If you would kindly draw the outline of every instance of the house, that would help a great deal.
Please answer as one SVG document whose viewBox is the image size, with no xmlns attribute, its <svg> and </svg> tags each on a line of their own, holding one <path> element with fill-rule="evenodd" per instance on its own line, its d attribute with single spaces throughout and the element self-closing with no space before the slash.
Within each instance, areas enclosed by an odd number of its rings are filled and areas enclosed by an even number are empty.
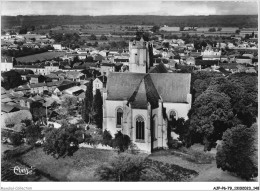
<svg viewBox="0 0 260 191">
<path fill-rule="evenodd" d="M 82 60 L 86 59 L 86 57 L 90 54 L 86 53 L 79 53 L 78 56 L 79 59 Z"/>
<path fill-rule="evenodd" d="M 59 63 L 46 63 L 44 67 L 45 69 L 44 75 L 47 75 L 51 73 L 52 72 L 59 71 Z"/>
<path fill-rule="evenodd" d="M 194 67 L 195 63 L 195 58 L 193 57 L 187 57 L 186 60 L 186 64 L 189 65 L 193 65 Z"/>
<path fill-rule="evenodd" d="M 252 64 L 252 59 L 250 57 L 244 56 L 237 56 L 235 59 L 236 63 L 243 64 Z"/>
<path fill-rule="evenodd" d="M 44 76 L 40 75 L 39 75 L 30 74 L 26 76 L 31 80 L 29 80 L 30 84 L 36 84 L 44 82 L 45 78 Z"/>
<path fill-rule="evenodd" d="M 221 54 L 221 50 L 214 48 L 210 47 L 212 46 L 207 46 L 204 51 L 201 52 L 202 58 L 204 60 L 220 60 Z"/>
<path fill-rule="evenodd" d="M 95 94 L 97 89 L 98 89 L 102 92 L 105 87 L 106 89 L 107 77 L 108 76 L 103 75 L 102 76 L 96 77 L 96 78 L 93 82 L 93 94 Z"/>
<path fill-rule="evenodd" d="M 167 121 L 182 117 L 186 119 L 191 106 L 190 82 L 191 78 L 191 74 L 177 73 L 148 73 L 112 73 L 108 76 L 107 85 L 107 90 L 103 94 L 103 130 L 109 130 L 112 136 L 119 131 L 129 136 L 133 143 L 142 151 L 150 153 L 157 148 L 167 148 Z"/>
<path fill-rule="evenodd" d="M 75 86 L 79 85 L 80 83 L 72 81 L 66 80 L 66 81 L 64 80 L 61 84 L 54 89 L 53 93 L 56 94 L 60 94 L 65 90 Z"/>
<path fill-rule="evenodd" d="M 61 44 L 53 44 L 54 51 L 55 50 L 62 50 L 62 48 Z"/>
<path fill-rule="evenodd" d="M 219 61 L 217 60 L 202 60 L 196 59 L 195 62 L 196 69 L 197 67 L 199 70 L 209 68 L 213 67 L 211 66 L 215 67 L 219 65 Z"/>
<path fill-rule="evenodd" d="M 16 92 L 23 92 L 23 94 L 27 94 L 25 93 L 30 92 L 30 86 L 28 85 L 23 85 L 19 86 L 13 90 Z"/>
<path fill-rule="evenodd" d="M 69 88 L 65 90 L 64 91 L 65 94 L 73 95 L 77 96 L 83 92 L 85 91 L 81 88 L 82 87 L 76 86 Z"/>
<path fill-rule="evenodd" d="M 56 87 L 62 83 L 61 81 L 54 81 L 52 82 L 47 82 L 46 85 L 47 85 L 47 89 L 49 92 L 53 92 L 56 88 Z"/>
<path fill-rule="evenodd" d="M 49 73 L 51 74 L 45 75 L 46 81 L 50 82 L 59 81 L 60 78 L 54 73 Z"/>
<path fill-rule="evenodd" d="M 31 89 L 31 91 L 30 89 L 31 93 L 36 94 L 42 94 L 46 89 L 48 92 L 48 88 L 46 84 L 47 83 L 34 83 L 36 84 L 32 84 L 30 85 Z"/>
<path fill-rule="evenodd" d="M 12 70 L 13 68 L 13 61 L 11 57 L 1 57 L 1 72 L 8 71 Z"/>
<path fill-rule="evenodd" d="M 67 71 L 66 74 L 66 78 L 73 81 L 80 81 L 80 80 L 85 78 L 85 75 L 83 73 L 76 71 Z"/>
<path fill-rule="evenodd" d="M 106 75 L 107 76 L 110 72 L 114 72 L 115 70 L 115 64 L 111 63 L 101 63 L 100 65 L 100 69 L 101 75 Z"/>
</svg>

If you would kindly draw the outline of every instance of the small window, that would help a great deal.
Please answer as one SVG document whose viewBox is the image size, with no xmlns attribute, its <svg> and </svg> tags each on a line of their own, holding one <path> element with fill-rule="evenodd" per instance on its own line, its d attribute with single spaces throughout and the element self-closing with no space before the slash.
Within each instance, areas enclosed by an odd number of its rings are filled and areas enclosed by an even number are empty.
<svg viewBox="0 0 260 191">
<path fill-rule="evenodd" d="M 120 107 L 118 110 L 117 108 L 117 128 L 121 128 L 122 123 L 123 119 L 123 111 Z"/>
<path fill-rule="evenodd" d="M 177 118 L 176 112 L 175 111 L 171 111 L 169 117 L 170 121 L 174 121 L 172 120 Z"/>
<path fill-rule="evenodd" d="M 144 139 L 145 135 L 144 137 L 145 132 L 144 125 L 145 127 L 144 119 L 140 116 L 139 115 L 136 119 L 136 139 L 139 140 L 144 140 Z"/>
</svg>

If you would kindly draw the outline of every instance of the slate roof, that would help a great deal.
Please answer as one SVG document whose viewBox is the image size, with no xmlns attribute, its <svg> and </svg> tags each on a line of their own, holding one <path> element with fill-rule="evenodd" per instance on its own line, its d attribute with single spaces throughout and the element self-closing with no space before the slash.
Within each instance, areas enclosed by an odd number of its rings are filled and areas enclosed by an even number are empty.
<svg viewBox="0 0 260 191">
<path fill-rule="evenodd" d="M 145 74 L 137 73 L 111 73 L 108 77 L 107 88 L 107 100 L 127 100 L 132 103 L 133 107 L 139 107 L 143 108 L 147 103 L 147 101 L 151 103 L 152 107 L 156 107 L 158 101 L 160 95 L 164 102 L 177 103 L 187 103 L 187 96 L 190 92 L 190 85 L 191 75 L 182 73 L 166 73 L 162 74 L 154 73 Z"/>
</svg>

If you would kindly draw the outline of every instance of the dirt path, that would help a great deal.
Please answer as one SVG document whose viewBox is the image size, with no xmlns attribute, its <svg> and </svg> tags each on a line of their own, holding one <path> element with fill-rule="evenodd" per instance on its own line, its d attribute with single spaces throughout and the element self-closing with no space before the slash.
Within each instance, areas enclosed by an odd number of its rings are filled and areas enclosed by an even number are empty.
<svg viewBox="0 0 260 191">
<path fill-rule="evenodd" d="M 198 176 L 195 177 L 190 181 L 195 182 L 243 182 L 246 181 L 242 179 L 233 175 L 226 171 L 224 171 L 219 168 L 217 168 L 216 163 L 217 162 L 213 161 L 212 165 L 200 172 Z"/>
</svg>

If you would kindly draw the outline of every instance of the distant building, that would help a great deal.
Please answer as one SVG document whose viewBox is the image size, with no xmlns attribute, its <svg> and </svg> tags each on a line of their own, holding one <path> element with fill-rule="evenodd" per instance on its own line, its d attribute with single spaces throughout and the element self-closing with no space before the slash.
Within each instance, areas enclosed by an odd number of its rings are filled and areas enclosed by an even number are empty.
<svg viewBox="0 0 260 191">
<path fill-rule="evenodd" d="M 104 88 L 106 88 L 107 78 L 105 75 L 104 75 L 97 77 L 93 82 L 93 94 L 95 94 L 97 89 L 99 89 L 101 92 L 102 93 Z"/>
<path fill-rule="evenodd" d="M 13 69 L 13 61 L 11 57 L 1 57 L 1 70 L 2 72 L 7 71 L 9 71 Z"/>
<path fill-rule="evenodd" d="M 56 50 L 62 50 L 62 48 L 61 44 L 53 44 L 53 48 Z"/>
<path fill-rule="evenodd" d="M 142 38 L 140 41 L 137 41 L 129 42 L 129 51 L 130 55 L 129 64 L 129 72 L 140 73 L 147 73 L 150 67 L 150 63 L 149 52 L 148 50 L 153 46 L 149 42 L 145 42 Z"/>
<path fill-rule="evenodd" d="M 236 63 L 243 64 L 252 64 L 252 59 L 250 57 L 244 56 L 237 56 L 235 60 L 236 60 Z"/>
<path fill-rule="evenodd" d="M 111 72 L 114 72 L 115 70 L 115 64 L 111 63 L 101 63 L 100 68 L 101 75 L 102 75 L 109 76 L 107 75 Z"/>
</svg>

